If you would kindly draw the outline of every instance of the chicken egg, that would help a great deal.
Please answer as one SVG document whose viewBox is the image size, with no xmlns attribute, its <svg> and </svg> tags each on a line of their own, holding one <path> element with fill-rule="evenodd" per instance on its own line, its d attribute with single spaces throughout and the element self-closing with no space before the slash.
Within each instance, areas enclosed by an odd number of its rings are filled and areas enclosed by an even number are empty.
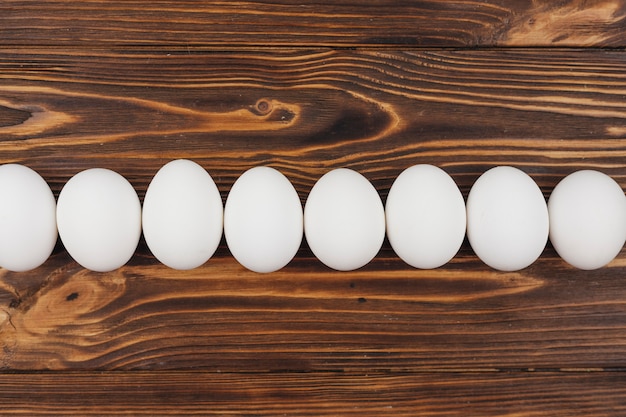
<svg viewBox="0 0 626 417">
<path fill-rule="evenodd" d="M 258 166 L 245 171 L 234 183 L 227 197 L 224 210 L 224 233 L 227 245 L 232 254 L 241 265 L 254 272 L 265 273 L 276 271 L 287 265 L 293 258 L 301 245 L 303 233 L 303 213 L 299 196 L 290 181 L 278 170 L 265 166 Z"/>
<path fill-rule="evenodd" d="M 307 242 L 314 255 L 323 263 L 331 268 L 342 271 L 358 269 L 371 261 L 381 248 L 385 234 L 385 216 L 383 204 L 375 188 L 362 174 L 348 168 L 339 168 L 326 173 L 317 181 L 310 192 L 305 205 L 304 214 L 305 234 Z"/>
<path fill-rule="evenodd" d="M 72 258 L 85 268 L 99 272 L 111 271 L 126 264 L 133 254 L 138 244 L 141 233 L 141 207 L 139 199 L 133 187 L 123 176 L 111 170 L 102 168 L 92 168 L 80 172 L 72 177 L 64 186 L 60 192 L 57 204 L 57 224 L 61 241 Z"/>
<path fill-rule="evenodd" d="M 222 201 L 218 188 L 206 170 L 195 162 L 183 159 L 171 161 L 161 167 L 148 186 L 143 202 L 142 221 L 144 237 L 151 252 L 160 262 L 174 269 L 187 270 L 201 266 L 214 254 L 220 242 L 223 228 L 223 208 Z"/>
<path fill-rule="evenodd" d="M 8 270 L 19 272 L 31 270 L 43 264 L 51 254 L 57 240 L 56 211 L 56 204 L 53 193 L 44 179 L 35 171 L 25 166 L 17 164 L 6 164 L 0 166 L 0 194 L 2 201 L 0 208 L 0 266 Z"/>
<path fill-rule="evenodd" d="M 582 170 L 573 173 L 561 180 L 551 193 L 548 203 L 550 222 L 550 240 L 558 254 L 567 262 L 577 268 L 585 270 L 597 269 L 608 264 L 619 254 L 626 240 L 626 196 L 618 183 L 606 174 L 593 170 Z"/>
<path fill-rule="evenodd" d="M 544 249 L 548 239 L 549 223 L 547 206 L 542 193 L 535 181 L 527 174 L 519 169 L 507 166 L 500 166 L 488 170 L 479 177 L 470 190 L 467 202 L 467 234 L 470 245 L 478 257 L 492 268 L 504 271 L 513 271 L 522 269 L 532 264 L 540 255 Z"/>
<path fill-rule="evenodd" d="M 432 165 L 420 164 L 407 168 L 395 180 L 390 188 L 385 207 L 387 237 L 393 249 L 400 258 L 413 267 L 425 269 L 436 268 L 445 264 L 457 253 L 465 237 L 466 225 L 466 212 L 463 197 L 456 183 L 444 170 Z"/>
</svg>

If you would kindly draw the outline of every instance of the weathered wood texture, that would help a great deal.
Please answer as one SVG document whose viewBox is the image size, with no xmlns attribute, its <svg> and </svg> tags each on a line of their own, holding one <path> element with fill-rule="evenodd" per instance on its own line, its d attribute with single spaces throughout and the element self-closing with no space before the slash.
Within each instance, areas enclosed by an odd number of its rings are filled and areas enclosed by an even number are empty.
<svg viewBox="0 0 626 417">
<path fill-rule="evenodd" d="M 624 42 L 624 2 L 603 1 L 535 2 L 377 2 L 365 5 L 339 1 L 313 5 L 294 2 L 5 2 L 0 5 L 0 163 L 19 162 L 38 170 L 57 194 L 72 174 L 95 166 L 115 169 L 129 179 L 141 197 L 158 168 L 173 158 L 191 158 L 209 170 L 225 199 L 236 178 L 248 168 L 263 164 L 278 168 L 292 180 L 303 202 L 317 178 L 333 167 L 351 167 L 368 176 L 384 200 L 394 179 L 406 166 L 431 162 L 449 171 L 466 197 L 474 180 L 489 167 L 506 164 L 522 168 L 538 182 L 546 197 L 561 178 L 582 167 L 603 170 L 626 188 L 626 54 L 619 48 Z M 253 274 L 236 263 L 223 242 L 215 256 L 201 268 L 181 273 L 159 265 L 142 241 L 130 264 L 109 274 L 93 273 L 78 266 L 59 244 L 47 264 L 27 274 L 0 270 L 0 414 L 131 415 L 189 414 L 222 415 L 396 415 L 621 416 L 626 408 L 626 250 L 606 268 L 585 273 L 566 265 L 549 245 L 535 265 L 513 274 L 493 271 L 480 262 L 466 242 L 452 263 L 433 271 L 415 270 L 397 259 L 387 242 L 372 263 L 354 272 L 332 272 L 313 257 L 305 242 L 291 265 L 274 274 Z M 490 49 L 444 48 L 440 46 L 496 46 Z"/>
<path fill-rule="evenodd" d="M 69 177 L 80 170 L 98 164 L 121 171 L 142 193 L 161 163 L 176 157 L 195 158 L 212 173 L 224 194 L 239 174 L 252 165 L 267 164 L 283 169 L 304 198 L 316 179 L 332 167 L 346 166 L 360 170 L 369 177 L 383 194 L 398 173 L 415 162 L 429 162 L 448 168 L 465 192 L 486 166 L 509 163 L 525 167 L 548 193 L 562 176 L 584 166 L 602 168 L 624 186 L 625 126 L 626 59 L 621 51 L 550 50 L 438 51 L 387 51 L 279 50 L 244 52 L 186 52 L 148 51 L 66 54 L 60 50 L 34 49 L 22 54 L 1 49 L 0 149 L 2 161 L 26 162 L 48 179 L 56 192 Z"/>
<path fill-rule="evenodd" d="M 264 163 L 279 168 L 291 178 L 303 200 L 316 179 L 331 167 L 348 166 L 367 174 L 384 198 L 397 173 L 415 163 L 434 163 L 448 169 L 466 195 L 477 175 L 496 164 L 511 164 L 527 170 L 548 194 L 561 177 L 578 168 L 600 168 L 626 186 L 625 102 L 624 54 L 618 51 L 552 50 L 549 56 L 535 50 L 367 52 L 294 50 L 241 52 L 63 54 L 61 50 L 30 50 L 25 54 L 5 51 L 2 59 L 1 162 L 22 162 L 40 171 L 57 194 L 68 177 L 87 167 L 101 166 L 119 170 L 143 194 L 154 172 L 169 159 L 183 157 L 196 159 L 213 174 L 224 197 L 237 176 L 250 167 Z M 592 378 L 603 380 L 610 374 L 600 371 L 625 367 L 626 317 L 623 254 L 607 268 L 592 272 L 578 271 L 564 264 L 549 247 L 536 265 L 517 273 L 492 272 L 474 256 L 467 243 L 452 263 L 436 271 L 419 271 L 404 265 L 386 245 L 373 263 L 358 271 L 338 274 L 323 267 L 304 246 L 293 263 L 280 272 L 264 276 L 244 271 L 223 246 L 204 267 L 188 272 L 175 272 L 158 264 L 142 244 L 131 264 L 110 274 L 91 273 L 77 266 L 59 246 L 50 262 L 32 273 L 2 273 L 2 366 L 6 369 L 136 370 L 197 369 L 220 372 L 255 372 L 266 376 L 276 372 L 370 372 L 481 371 L 477 379 L 506 369 L 582 369 L 600 372 Z"/>
<path fill-rule="evenodd" d="M 147 416 L 180 414 L 217 416 L 232 415 L 279 416 L 362 416 L 366 415 L 423 416 L 574 416 L 617 416 L 626 413 L 626 405 L 623 400 L 626 390 L 623 375 L 616 373 L 516 373 L 476 374 L 436 373 L 414 374 L 263 374 L 230 374 L 165 372 L 157 374 L 146 372 L 79 374 L 71 373 L 0 375 L 0 394 L 4 411 L 15 415 L 70 414 L 83 416 L 98 415 L 130 415 Z M 30 393 L 26 399 L 22 394 L 25 388 Z M 82 387 L 80 394 L 76 390 L 77 385 Z"/>
<path fill-rule="evenodd" d="M 77 2 L 62 0 L 37 1 L 29 0 L 4 0 L 0 5 L 0 20 L 3 44 L 25 46 L 39 45 L 94 48 L 101 46 L 247 46 L 331 46 L 335 47 L 408 46 L 603 46 L 620 47 L 625 45 L 626 5 L 625 0 L 569 0 L 565 1 L 531 0 L 454 0 L 398 1 L 386 0 L 365 2 L 352 0 L 305 2 L 299 0 L 261 1 L 152 1 L 148 2 L 84 0 Z"/>
</svg>

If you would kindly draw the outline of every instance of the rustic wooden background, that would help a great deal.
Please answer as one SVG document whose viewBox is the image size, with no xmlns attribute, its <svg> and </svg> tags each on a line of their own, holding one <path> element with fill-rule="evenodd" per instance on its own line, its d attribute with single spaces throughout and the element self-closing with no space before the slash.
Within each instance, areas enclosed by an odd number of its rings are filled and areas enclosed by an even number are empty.
<svg viewBox="0 0 626 417">
<path fill-rule="evenodd" d="M 466 197 L 475 178 L 492 166 L 506 164 L 522 168 L 536 180 L 547 197 L 560 178 L 580 168 L 599 169 L 626 185 L 626 0 L 329 1 L 314 3 L 291 0 L 232 2 L 187 1 L 5 0 L 0 4 L 0 163 L 17 162 L 34 168 L 49 182 L 56 196 L 71 175 L 90 167 L 113 168 L 128 178 L 141 197 L 159 167 L 173 158 L 190 158 L 202 164 L 214 177 L 224 199 L 236 178 L 246 169 L 261 164 L 278 168 L 292 180 L 303 201 L 317 178 L 333 167 L 351 167 L 369 177 L 384 200 L 394 178 L 411 164 L 433 163 L 449 171 Z M 334 272 L 321 265 L 304 243 L 294 261 L 280 272 L 264 275 L 248 272 L 236 263 L 223 243 L 206 266 L 183 273 L 159 265 L 142 242 L 130 264 L 109 274 L 93 273 L 78 267 L 59 244 L 49 262 L 29 273 L 0 272 L 0 413 L 34 415 L 212 415 L 601 416 L 626 416 L 626 250 L 606 268 L 591 272 L 577 271 L 560 260 L 550 245 L 534 265 L 516 273 L 495 272 L 480 262 L 466 242 L 453 262 L 432 272 L 413 269 L 396 258 L 387 241 L 373 263 L 354 272 Z"/>
</svg>

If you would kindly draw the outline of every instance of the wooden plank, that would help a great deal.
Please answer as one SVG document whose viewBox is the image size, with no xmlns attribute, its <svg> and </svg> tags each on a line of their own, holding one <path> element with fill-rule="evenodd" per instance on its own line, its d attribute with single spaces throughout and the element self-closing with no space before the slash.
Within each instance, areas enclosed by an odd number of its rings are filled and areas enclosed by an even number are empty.
<svg viewBox="0 0 626 417">
<path fill-rule="evenodd" d="M 232 2 L 180 1 L 120 1 L 7 0 L 0 3 L 0 163 L 20 162 L 39 170 L 57 195 L 65 182 L 78 171 L 100 165 L 126 175 L 142 198 L 152 176 L 163 163 L 175 158 L 194 158 L 212 173 L 225 200 L 233 181 L 246 169 L 263 163 L 287 173 L 303 202 L 316 179 L 332 167 L 350 167 L 365 173 L 384 199 L 395 176 L 414 163 L 434 163 L 450 172 L 465 196 L 478 175 L 494 165 L 511 164 L 529 172 L 547 195 L 565 174 L 581 168 L 601 169 L 626 188 L 626 55 L 626 0 L 504 1 L 332 1 L 315 4 L 292 0 Z M 545 416 L 620 416 L 625 414 L 626 249 L 609 267 L 587 273 L 568 267 L 549 245 L 537 263 L 522 271 L 507 274 L 490 270 L 477 259 L 466 241 L 452 263 L 433 271 L 417 271 L 400 262 L 386 241 L 376 260 L 361 270 L 344 273 L 327 270 L 303 244 L 293 263 L 279 272 L 263 275 L 248 272 L 235 262 L 224 242 L 207 265 L 189 272 L 173 271 L 157 263 L 142 240 L 134 258 L 124 268 L 105 274 L 88 272 L 73 262 L 60 243 L 48 263 L 29 273 L 0 272 L 0 415 L 254 415 Z"/>
<path fill-rule="evenodd" d="M 567 173 L 587 166 L 602 169 L 625 186 L 624 147 L 626 106 L 622 98 L 626 84 L 624 55 L 620 51 L 524 50 L 464 51 L 443 50 L 394 52 L 376 51 L 288 50 L 177 53 L 161 51 L 94 53 L 44 49 L 22 51 L 0 50 L 0 121 L 0 162 L 25 162 L 41 172 L 57 193 L 68 178 L 80 170 L 98 165 L 119 170 L 142 193 L 159 166 L 172 158 L 195 158 L 212 173 L 224 194 L 238 175 L 251 166 L 268 163 L 285 171 L 304 198 L 316 179 L 332 167 L 345 166 L 364 172 L 384 195 L 394 177 L 403 169 L 417 162 L 430 162 L 449 169 L 466 194 L 476 177 L 489 166 L 507 163 L 525 167 L 547 192 Z"/>
<path fill-rule="evenodd" d="M 16 298 L 4 297 L 2 335 L 3 369 L 203 369 L 223 372 L 260 371 L 333 371 L 358 372 L 379 371 L 410 372 L 420 370 L 501 370 L 523 368 L 586 368 L 609 369 L 623 366 L 626 325 L 625 290 L 616 277 L 624 277 L 623 258 L 615 266 L 589 274 L 571 270 L 549 255 L 524 272 L 503 274 L 487 270 L 468 254 L 444 269 L 433 272 L 410 270 L 386 253 L 363 271 L 344 273 L 325 271 L 312 258 L 300 255 L 294 265 L 268 276 L 246 273 L 224 251 L 206 267 L 186 273 L 172 272 L 146 258 L 111 274 L 94 274 L 79 268 L 60 254 L 27 287 L 22 276 L 5 274 L 3 279 Z"/>
<path fill-rule="evenodd" d="M 72 373 L 0 375 L 1 415 L 81 415 L 136 415 L 159 416 L 163 415 L 348 416 L 378 415 L 411 416 L 465 416 L 469 415 L 522 417 L 543 416 L 617 416 L 626 412 L 624 372 L 509 373 L 439 374 L 375 374 L 365 375 L 325 373 L 303 374 L 221 374 L 192 372 L 140 373 L 84 373 Z"/>
<path fill-rule="evenodd" d="M 390 1 L 360 2 L 345 0 L 313 4 L 294 0 L 233 2 L 177 1 L 110 1 L 105 4 L 97 0 L 74 2 L 63 0 L 38 1 L 6 0 L 0 6 L 0 38 L 4 46 L 81 46 L 85 47 L 188 46 L 331 46 L 335 47 L 376 46 L 410 47 L 415 46 L 576 46 L 624 47 L 626 38 L 625 29 L 626 4 L 625 0 L 510 1 L 488 0 L 459 0 L 451 1 L 433 0 L 405 2 Z"/>
<path fill-rule="evenodd" d="M 359 170 L 371 179 L 383 198 L 400 170 L 416 163 L 434 163 L 450 171 L 465 195 L 478 175 L 493 165 L 510 164 L 523 168 L 537 180 L 546 195 L 565 174 L 581 168 L 602 169 L 626 187 L 625 56 L 622 52 L 593 50 L 390 51 L 279 50 L 183 53 L 149 50 L 131 52 L 34 49 L 0 51 L 0 162 L 22 162 L 40 171 L 57 194 L 68 177 L 83 169 L 98 166 L 119 170 L 142 196 L 153 174 L 169 159 L 184 157 L 199 161 L 214 176 L 224 198 L 236 177 L 249 167 L 264 164 L 280 168 L 294 183 L 303 201 L 315 180 L 332 167 L 346 166 Z M 226 372 L 393 372 L 580 368 L 611 369 L 622 367 L 626 333 L 625 252 L 608 267 L 592 272 L 577 271 L 563 263 L 549 246 L 537 264 L 517 273 L 498 273 L 482 265 L 466 243 L 452 263 L 434 272 L 411 269 L 394 256 L 387 242 L 376 260 L 362 270 L 344 273 L 331 271 L 316 261 L 304 243 L 293 264 L 275 274 L 261 275 L 247 272 L 233 260 L 224 244 L 205 266 L 189 272 L 175 272 L 158 264 L 143 243 L 128 266 L 108 274 L 90 273 L 76 265 L 59 245 L 50 261 L 32 273 L 0 273 L 2 368 L 16 370 L 201 369 Z"/>
</svg>

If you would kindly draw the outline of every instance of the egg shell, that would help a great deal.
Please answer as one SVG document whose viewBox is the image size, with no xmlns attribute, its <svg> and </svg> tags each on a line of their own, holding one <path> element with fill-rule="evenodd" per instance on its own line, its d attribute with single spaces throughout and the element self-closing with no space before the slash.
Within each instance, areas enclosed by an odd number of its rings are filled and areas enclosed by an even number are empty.
<svg viewBox="0 0 626 417">
<path fill-rule="evenodd" d="M 102 168 L 92 168 L 78 173 L 68 181 L 60 192 L 57 204 L 57 222 L 60 238 L 70 256 L 85 268 L 99 272 L 107 272 L 123 266 L 132 256 L 138 244 L 141 233 L 141 207 L 139 199 L 132 185 L 121 175 L 111 170 Z"/>
<path fill-rule="evenodd" d="M 17 164 L 5 164 L 0 167 L 0 197 L 2 201 L 0 208 L 0 266 L 9 270 L 19 272 L 31 270 L 43 264 L 50 256 L 57 240 L 56 211 L 56 204 L 53 193 L 44 179 L 36 172 L 30 168 Z"/>
<path fill-rule="evenodd" d="M 488 170 L 480 176 L 471 188 L 466 205 L 467 215 L 467 234 L 470 245 L 481 260 L 493 268 L 504 271 L 516 271 L 531 265 L 541 254 L 547 243 L 549 227 L 549 220 L 546 202 L 541 191 L 533 179 L 522 170 L 507 166 L 500 166 Z"/>
<path fill-rule="evenodd" d="M 223 208 L 222 201 L 218 188 L 209 173 L 197 163 L 189 160 L 180 159 L 171 161 L 160 168 L 147 188 L 143 204 L 142 219 L 143 231 L 146 242 L 153 255 L 162 263 L 174 269 L 187 270 L 201 266 L 214 254 L 220 242 L 223 228 Z"/>
<path fill-rule="evenodd" d="M 353 270 L 364 266 L 374 258 L 382 246 L 385 234 L 385 218 L 384 207 L 379 195 L 373 185 L 361 174 L 348 168 L 338 168 L 324 174 L 315 184 L 310 192 L 306 202 L 304 212 L 305 234 L 308 245 L 316 257 L 328 267 L 343 271 Z"/>
<path fill-rule="evenodd" d="M 548 203 L 550 222 L 550 240 L 558 254 L 567 262 L 573 266 L 585 270 L 592 270 L 600 268 L 611 262 L 620 252 L 626 241 L 626 197 L 620 185 L 608 175 L 594 170 L 582 170 L 570 174 L 560 181 L 551 193 Z"/>
<path fill-rule="evenodd" d="M 237 261 L 249 270 L 261 273 L 277 271 L 287 265 L 293 258 L 301 245 L 303 233 L 303 213 L 299 196 L 290 181 L 279 171 L 271 167 L 259 166 L 245 171 L 234 183 L 228 195 L 224 210 L 224 234 L 229 249 Z"/>
<path fill-rule="evenodd" d="M 407 168 L 396 178 L 389 191 L 385 207 L 387 237 L 396 254 L 408 264 L 417 268 L 428 269 L 440 267 L 452 259 L 461 247 L 466 231 L 466 214 L 464 198 L 454 180 L 442 169 L 432 165 L 420 164 Z"/>
</svg>

